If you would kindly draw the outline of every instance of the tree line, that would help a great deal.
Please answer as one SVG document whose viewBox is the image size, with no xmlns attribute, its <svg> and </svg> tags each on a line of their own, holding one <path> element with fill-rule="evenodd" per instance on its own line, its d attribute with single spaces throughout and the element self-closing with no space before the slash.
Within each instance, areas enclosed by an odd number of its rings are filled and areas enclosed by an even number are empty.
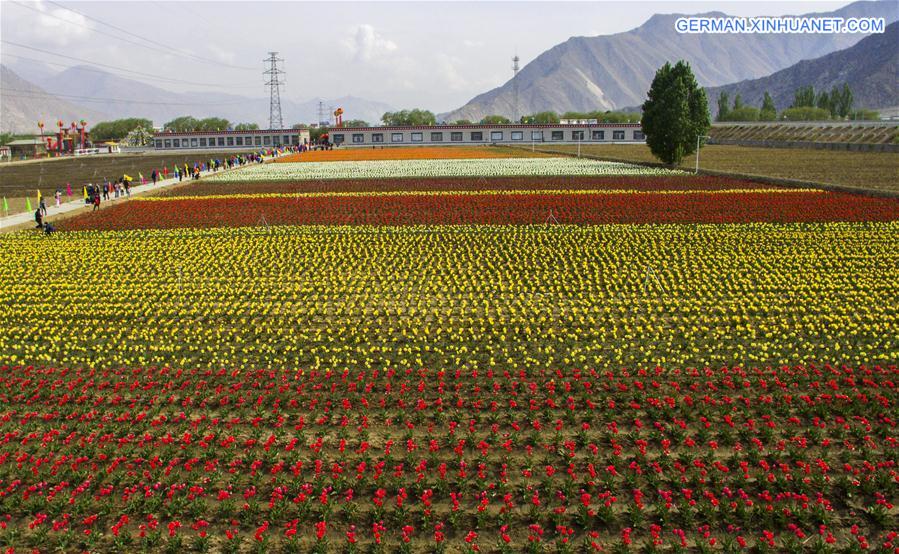
<svg viewBox="0 0 899 554">
<path fill-rule="evenodd" d="M 723 122 L 784 120 L 789 121 L 813 121 L 835 119 L 851 119 L 855 120 L 878 119 L 879 113 L 869 110 L 852 110 L 854 98 L 848 83 L 841 87 L 833 86 L 830 92 L 823 90 L 816 93 L 812 85 L 795 89 L 793 104 L 778 114 L 771 95 L 766 91 L 760 108 L 743 104 L 741 95 L 737 92 L 731 105 L 729 95 L 725 90 L 720 92 L 717 101 L 718 114 L 715 121 Z"/>
</svg>

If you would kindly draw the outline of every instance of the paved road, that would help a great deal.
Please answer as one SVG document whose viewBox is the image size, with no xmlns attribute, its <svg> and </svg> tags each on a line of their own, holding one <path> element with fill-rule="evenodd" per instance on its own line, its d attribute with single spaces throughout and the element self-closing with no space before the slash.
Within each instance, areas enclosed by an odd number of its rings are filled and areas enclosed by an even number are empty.
<svg viewBox="0 0 899 554">
<path fill-rule="evenodd" d="M 73 215 L 81 211 L 89 211 L 93 207 L 84 203 L 80 187 L 77 191 L 73 190 L 73 201 L 63 202 L 58 208 L 55 204 L 55 197 L 45 197 L 45 202 L 47 206 L 47 214 L 43 221 L 53 223 L 57 216 L 69 214 Z M 0 218 L 0 233 L 22 229 L 28 224 L 34 228 L 34 211 L 15 214 Z M 172 178 L 161 181 L 154 185 L 150 182 L 145 185 L 131 185 L 131 196 L 137 196 L 155 192 L 180 184 L 177 179 Z M 128 201 L 130 197 L 126 196 L 116 199 L 114 198 L 101 202 L 101 208 L 118 203 Z M 230 169 L 221 170 L 217 173 L 237 170 L 241 167 Z M 209 175 L 215 173 L 211 171 L 204 171 L 202 175 Z M 35 198 L 32 205 L 35 210 L 38 206 Z M 185 178 L 184 183 L 188 183 L 189 179 Z M 266 162 L 273 158 L 268 158 Z"/>
</svg>

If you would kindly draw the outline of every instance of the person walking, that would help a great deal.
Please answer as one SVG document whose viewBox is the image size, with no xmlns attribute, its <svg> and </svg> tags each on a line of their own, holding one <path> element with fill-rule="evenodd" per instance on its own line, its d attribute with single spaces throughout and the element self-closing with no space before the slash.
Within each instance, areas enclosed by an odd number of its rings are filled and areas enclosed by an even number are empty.
<svg viewBox="0 0 899 554">
<path fill-rule="evenodd" d="M 42 229 L 43 227 L 43 217 L 40 209 L 39 207 L 36 211 L 35 209 L 34 217 L 36 224 L 36 228 L 38 228 Z"/>
<path fill-rule="evenodd" d="M 61 202 L 62 192 L 59 188 L 56 191 L 55 196 L 56 206 L 58 209 L 61 205 Z"/>
<path fill-rule="evenodd" d="M 125 192 L 128 197 L 130 197 L 130 181 L 128 180 L 124 180 L 124 184 Z"/>
<path fill-rule="evenodd" d="M 100 196 L 99 194 L 95 194 L 93 198 L 93 210 L 91 211 L 97 211 L 100 207 Z"/>
<path fill-rule="evenodd" d="M 40 212 L 41 211 L 42 215 L 46 216 L 47 214 L 47 209 L 44 198 L 42 195 L 40 198 L 39 207 Z"/>
</svg>

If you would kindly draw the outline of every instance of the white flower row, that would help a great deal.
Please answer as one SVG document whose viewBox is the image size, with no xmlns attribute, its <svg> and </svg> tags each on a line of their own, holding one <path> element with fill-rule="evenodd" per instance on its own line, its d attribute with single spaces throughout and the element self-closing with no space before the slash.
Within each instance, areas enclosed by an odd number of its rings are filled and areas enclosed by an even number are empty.
<svg viewBox="0 0 899 554">
<path fill-rule="evenodd" d="M 252 165 L 234 172 L 207 177 L 212 180 L 235 181 L 283 181 L 337 179 L 360 179 L 416 177 L 490 177 L 513 176 L 594 176 L 655 175 L 672 174 L 672 171 L 623 163 L 564 157 L 554 158 L 456 159 L 446 160 L 400 160 L 270 163 L 262 165 Z"/>
</svg>

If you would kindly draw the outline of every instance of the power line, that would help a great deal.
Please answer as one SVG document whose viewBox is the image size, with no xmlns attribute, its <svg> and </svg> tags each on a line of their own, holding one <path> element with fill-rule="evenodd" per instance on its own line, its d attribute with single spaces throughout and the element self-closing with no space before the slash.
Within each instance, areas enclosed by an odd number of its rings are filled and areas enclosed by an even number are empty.
<svg viewBox="0 0 899 554">
<path fill-rule="evenodd" d="M 154 74 L 138 71 L 94 61 L 62 54 L 3 39 L 0 39 L 0 42 L 14 46 L 34 51 L 51 55 L 55 57 L 63 58 L 126 72 L 132 73 L 143 76 L 149 77 L 155 80 L 166 81 L 174 83 L 203 86 L 238 87 L 246 88 L 259 86 L 250 84 L 238 85 L 227 83 L 206 83 L 194 82 L 168 77 L 160 77 Z M 65 64 L 61 64 L 42 60 L 31 59 L 33 61 L 66 67 Z M 11 55 L 25 59 L 30 59 L 13 54 Z"/>
<path fill-rule="evenodd" d="M 119 36 L 111 34 L 89 26 L 66 19 L 62 18 L 51 13 L 45 12 L 33 7 L 15 0 L 9 0 L 9 3 L 31 10 L 41 15 L 53 18 L 68 24 L 78 26 L 102 35 L 147 49 L 167 54 L 173 54 L 181 56 L 186 56 L 183 53 L 170 47 L 158 48 Z M 200 61 L 221 66 L 247 70 L 252 68 L 241 66 L 236 66 L 222 62 L 212 61 L 196 56 L 192 56 Z M 63 8 L 83 16 L 88 17 L 68 8 Z M 134 34 L 128 32 L 129 36 Z"/>
<path fill-rule="evenodd" d="M 98 97 L 66 94 L 62 93 L 51 93 L 34 90 L 27 90 L 4 87 L 0 86 L 0 90 L 10 92 L 20 93 L 12 96 L 14 97 L 31 98 L 38 98 L 57 97 L 77 99 L 86 102 L 115 102 L 129 104 L 172 106 L 212 106 L 242 104 L 248 101 L 244 99 L 232 101 L 216 102 L 156 102 L 117 98 Z"/>
<path fill-rule="evenodd" d="M 52 0 L 45 0 L 49 3 L 82 16 L 90 20 L 122 32 L 139 39 L 162 47 L 180 55 L 192 58 L 196 60 L 223 66 L 231 67 L 236 69 L 255 70 L 255 68 L 234 65 L 219 61 L 206 58 L 190 53 L 142 36 L 137 34 L 132 31 L 121 28 L 79 11 L 60 4 Z"/>
</svg>

